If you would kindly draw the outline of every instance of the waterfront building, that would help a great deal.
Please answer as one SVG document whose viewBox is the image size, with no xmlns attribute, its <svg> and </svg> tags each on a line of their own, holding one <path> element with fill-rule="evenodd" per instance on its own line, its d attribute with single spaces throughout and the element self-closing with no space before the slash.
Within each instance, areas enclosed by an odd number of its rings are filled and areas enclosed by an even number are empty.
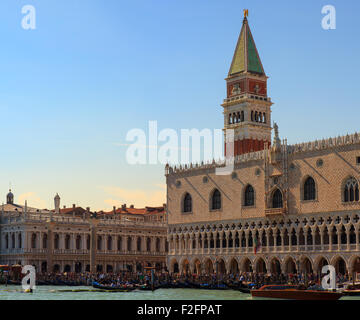
<svg viewBox="0 0 360 320">
<path fill-rule="evenodd" d="M 271 109 L 272 103 L 267 91 L 267 77 L 262 64 L 246 17 L 245 17 L 226 82 L 227 95 L 223 103 L 224 129 L 234 129 L 234 142 L 225 134 L 225 149 L 234 150 L 234 171 L 228 175 L 216 175 L 215 169 L 225 167 L 224 163 L 215 162 L 166 167 L 169 253 L 167 259 L 170 272 L 218 273 L 255 272 L 285 273 L 306 272 L 321 273 L 322 266 L 332 264 L 340 274 L 360 272 L 360 211 L 359 190 L 360 168 L 360 138 L 357 133 L 349 135 L 289 145 L 286 139 L 280 140 L 278 125 L 271 126 Z"/>
<path fill-rule="evenodd" d="M 0 264 L 6 264 L 35 265 L 37 272 L 83 272 L 87 271 L 96 272 L 143 271 L 143 267 L 154 267 L 159 271 L 166 269 L 167 235 L 165 206 L 139 209 L 124 205 L 120 208 L 115 208 L 110 212 L 91 212 L 89 207 L 85 209 L 74 205 L 69 208 L 60 208 L 60 198 L 58 194 L 54 198 L 55 210 L 42 210 L 22 205 L 15 204 L 13 194 L 10 190 L 6 198 L 6 204 L 0 205 Z"/>
</svg>

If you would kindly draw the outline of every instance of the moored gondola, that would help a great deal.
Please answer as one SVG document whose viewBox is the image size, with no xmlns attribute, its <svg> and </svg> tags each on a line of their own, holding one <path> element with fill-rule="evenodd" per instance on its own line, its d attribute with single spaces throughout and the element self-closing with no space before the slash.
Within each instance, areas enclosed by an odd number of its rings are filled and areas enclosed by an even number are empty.
<svg viewBox="0 0 360 320">
<path fill-rule="evenodd" d="M 94 281 L 92 285 L 93 287 L 94 288 L 99 289 L 110 292 L 128 292 L 132 291 L 136 289 L 136 287 L 132 286 L 133 287 L 127 286 L 114 286 L 104 285 Z"/>
</svg>

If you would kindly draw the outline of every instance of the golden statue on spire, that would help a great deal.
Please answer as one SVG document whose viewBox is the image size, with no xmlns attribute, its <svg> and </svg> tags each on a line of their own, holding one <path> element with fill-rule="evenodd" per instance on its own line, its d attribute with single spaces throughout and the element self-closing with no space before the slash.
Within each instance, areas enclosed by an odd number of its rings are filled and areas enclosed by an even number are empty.
<svg viewBox="0 0 360 320">
<path fill-rule="evenodd" d="M 244 9 L 243 11 L 244 13 L 244 17 L 245 19 L 248 15 L 248 9 Z"/>
</svg>

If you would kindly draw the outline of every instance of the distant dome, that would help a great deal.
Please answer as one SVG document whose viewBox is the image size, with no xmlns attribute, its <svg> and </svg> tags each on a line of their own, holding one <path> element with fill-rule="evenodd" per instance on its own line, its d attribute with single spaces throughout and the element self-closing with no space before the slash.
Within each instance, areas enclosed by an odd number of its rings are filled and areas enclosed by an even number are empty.
<svg viewBox="0 0 360 320">
<path fill-rule="evenodd" d="M 10 189 L 8 194 L 7 195 L 7 204 L 13 204 L 14 202 L 14 196 Z"/>
</svg>

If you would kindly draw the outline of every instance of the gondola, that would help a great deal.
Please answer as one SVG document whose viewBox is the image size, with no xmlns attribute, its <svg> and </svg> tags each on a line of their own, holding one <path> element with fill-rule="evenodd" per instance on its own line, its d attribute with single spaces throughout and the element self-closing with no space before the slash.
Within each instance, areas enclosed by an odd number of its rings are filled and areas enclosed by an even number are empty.
<svg viewBox="0 0 360 320">
<path fill-rule="evenodd" d="M 205 284 L 200 284 L 200 289 L 215 290 L 227 290 L 229 289 L 227 285 L 222 283 L 215 284 L 203 283 Z"/>
<path fill-rule="evenodd" d="M 99 289 L 110 292 L 128 292 L 132 291 L 136 289 L 136 287 L 115 287 L 104 285 L 94 281 L 92 285 L 94 289 Z"/>
<path fill-rule="evenodd" d="M 360 296 L 360 284 L 351 284 L 347 286 L 345 290 L 342 291 L 343 294 L 347 296 Z"/>
<path fill-rule="evenodd" d="M 136 289 L 143 291 L 154 291 L 160 288 L 162 287 L 160 285 L 156 285 L 152 286 L 153 285 L 138 285 Z"/>
</svg>

